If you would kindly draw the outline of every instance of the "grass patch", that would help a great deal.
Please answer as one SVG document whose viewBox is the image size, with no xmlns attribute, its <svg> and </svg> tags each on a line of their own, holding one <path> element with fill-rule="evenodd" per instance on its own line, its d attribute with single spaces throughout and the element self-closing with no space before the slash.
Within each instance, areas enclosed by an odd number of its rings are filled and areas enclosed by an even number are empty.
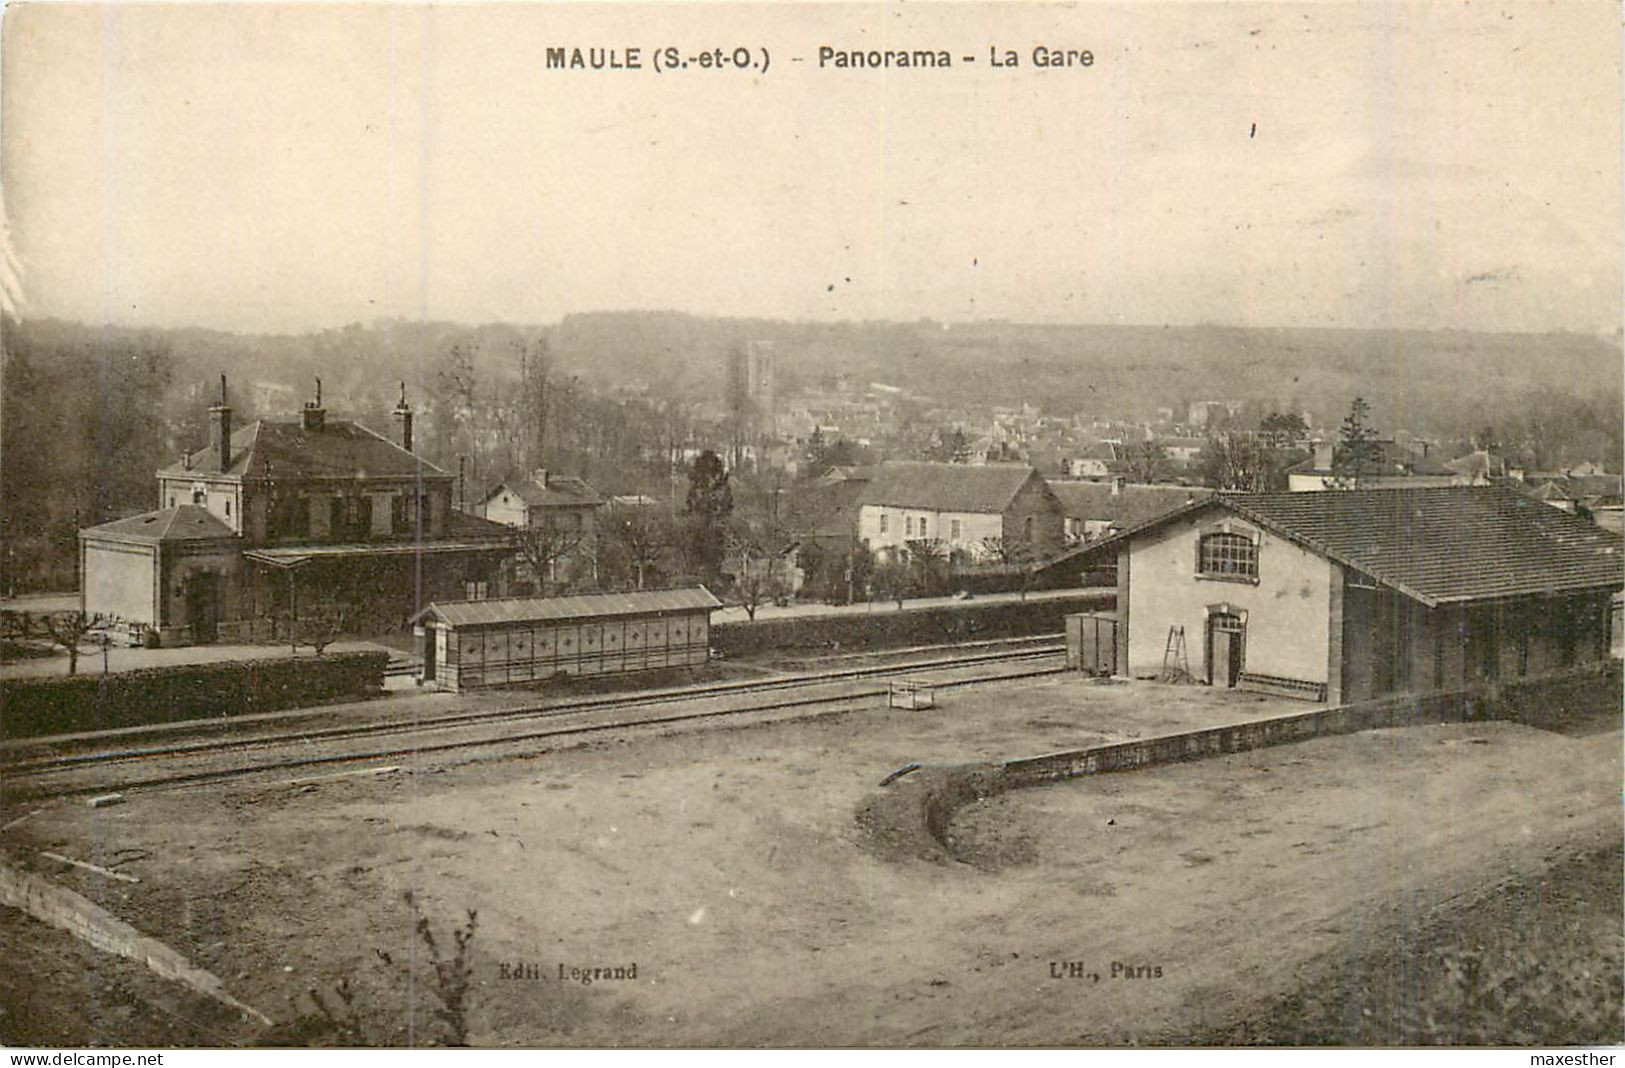
<svg viewBox="0 0 1625 1068">
<path fill-rule="evenodd" d="M 1622 849 L 1617 846 L 1574 856 L 1533 879 L 1506 882 L 1473 899 L 1439 911 L 1383 941 L 1366 954 L 1327 962 L 1323 981 L 1280 1000 L 1258 1014 L 1196 1036 L 1197 1045 L 1484 1046 L 1618 1045 L 1624 1040 L 1622 954 Z"/>
</svg>

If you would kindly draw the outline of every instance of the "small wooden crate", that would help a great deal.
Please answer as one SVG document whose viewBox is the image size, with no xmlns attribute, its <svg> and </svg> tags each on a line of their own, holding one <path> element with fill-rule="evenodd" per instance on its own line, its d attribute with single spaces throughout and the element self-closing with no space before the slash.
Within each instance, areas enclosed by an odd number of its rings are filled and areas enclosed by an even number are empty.
<svg viewBox="0 0 1625 1068">
<path fill-rule="evenodd" d="M 932 684 L 915 680 L 903 679 L 889 682 L 888 699 L 888 707 L 914 710 L 934 707 L 934 688 Z"/>
</svg>

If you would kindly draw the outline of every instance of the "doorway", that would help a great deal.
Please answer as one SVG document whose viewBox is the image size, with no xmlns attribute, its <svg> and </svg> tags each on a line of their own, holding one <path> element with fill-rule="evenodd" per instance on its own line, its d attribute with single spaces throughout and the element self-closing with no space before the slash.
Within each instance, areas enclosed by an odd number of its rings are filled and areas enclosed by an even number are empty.
<svg viewBox="0 0 1625 1068">
<path fill-rule="evenodd" d="M 437 655 L 441 632 L 438 626 L 430 624 L 425 628 L 422 646 L 422 666 L 421 681 L 425 683 L 434 682 L 436 678 Z"/>
<path fill-rule="evenodd" d="M 1244 624 L 1239 616 L 1228 613 L 1216 613 L 1209 616 L 1207 622 L 1207 679 L 1210 685 L 1232 688 L 1236 686 L 1242 672 L 1244 644 Z"/>
<path fill-rule="evenodd" d="M 186 610 L 193 643 L 198 644 L 212 643 L 216 640 L 219 615 L 218 595 L 219 591 L 218 577 L 214 572 L 200 571 L 189 576 L 186 585 Z"/>
</svg>

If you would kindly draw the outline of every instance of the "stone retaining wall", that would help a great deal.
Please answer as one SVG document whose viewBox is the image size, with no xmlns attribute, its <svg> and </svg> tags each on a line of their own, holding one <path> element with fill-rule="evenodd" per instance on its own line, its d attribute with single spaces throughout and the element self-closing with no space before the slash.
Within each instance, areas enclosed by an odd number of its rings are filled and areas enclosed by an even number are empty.
<svg viewBox="0 0 1625 1068">
<path fill-rule="evenodd" d="M 1555 727 L 1602 699 L 1618 705 L 1621 683 L 1621 662 L 1611 661 L 1539 677 L 1444 694 L 1406 695 L 1116 743 L 986 764 L 924 767 L 863 802 L 857 816 L 878 846 L 888 853 L 942 858 L 948 828 L 956 811 L 968 802 L 1016 789 L 1091 775 L 1183 762 L 1363 730 L 1478 720 L 1510 720 L 1538 727 Z"/>
</svg>

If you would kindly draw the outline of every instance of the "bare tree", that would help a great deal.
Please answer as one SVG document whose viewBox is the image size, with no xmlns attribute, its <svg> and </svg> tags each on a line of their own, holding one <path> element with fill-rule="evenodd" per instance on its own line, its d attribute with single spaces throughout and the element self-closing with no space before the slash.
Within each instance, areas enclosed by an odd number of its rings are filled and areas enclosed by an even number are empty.
<svg viewBox="0 0 1625 1068">
<path fill-rule="evenodd" d="M 615 506 L 608 511 L 607 532 L 634 578 L 637 589 L 645 589 L 649 570 L 657 566 L 670 550 L 675 534 L 669 521 L 655 508 L 643 506 Z"/>
<path fill-rule="evenodd" d="M 88 632 L 101 622 L 102 617 L 75 610 L 64 612 L 48 613 L 41 618 L 42 629 L 51 641 L 65 650 L 69 659 L 69 675 L 76 674 L 81 643 Z"/>
<path fill-rule="evenodd" d="M 336 640 L 343 633 L 346 622 L 346 616 L 343 610 L 337 607 L 308 614 L 297 621 L 299 639 L 312 647 L 317 656 L 321 656 L 327 646 Z"/>
<path fill-rule="evenodd" d="M 939 539 L 925 538 L 907 541 L 908 584 L 909 590 L 919 596 L 931 596 L 946 592 L 949 582 L 950 555 L 947 544 Z"/>
<path fill-rule="evenodd" d="M 1141 483 L 1155 483 L 1166 473 L 1169 462 L 1166 450 L 1161 444 L 1153 440 L 1147 440 L 1136 445 L 1128 451 L 1125 460 L 1127 473 L 1131 480 Z"/>
<path fill-rule="evenodd" d="M 459 438 L 463 441 L 460 451 L 470 457 L 474 466 L 473 475 L 477 487 L 484 468 L 480 458 L 478 378 L 472 343 L 458 342 L 452 346 L 437 373 L 441 394 L 447 399 L 455 441 Z M 460 492 L 466 495 L 459 505 L 467 509 L 466 488 L 459 486 Z"/>
<path fill-rule="evenodd" d="M 1022 538 L 992 537 L 983 540 L 980 545 L 983 556 L 1013 570 L 1017 578 L 1019 593 L 1022 601 L 1036 579 L 1036 566 L 1038 555 L 1032 543 Z"/>
<path fill-rule="evenodd" d="M 748 619 L 754 621 L 758 609 L 764 604 L 776 601 L 784 594 L 785 588 L 774 567 L 774 561 L 770 558 L 758 558 L 751 561 L 740 574 L 736 575 L 732 591 L 733 595 L 745 609 Z"/>
<path fill-rule="evenodd" d="M 547 453 L 548 406 L 550 401 L 549 382 L 551 359 L 548 342 L 545 337 L 539 337 L 520 347 L 521 374 L 520 409 L 522 416 L 520 435 L 526 466 L 533 467 L 544 461 Z"/>
<path fill-rule="evenodd" d="M 874 591 L 887 599 L 894 601 L 900 611 L 904 606 L 904 601 L 911 591 L 911 569 L 904 553 L 900 549 L 882 555 L 870 571 L 870 578 Z"/>
<path fill-rule="evenodd" d="M 735 513 L 729 524 L 726 536 L 727 563 L 734 576 L 733 593 L 746 610 L 749 619 L 754 620 L 757 608 L 763 603 L 777 598 L 785 592 L 783 583 L 777 573 L 778 560 L 777 555 L 784 542 L 784 536 L 776 524 L 767 517 L 747 518 Z"/>
<path fill-rule="evenodd" d="M 1249 434 L 1224 432 L 1210 436 L 1198 455 L 1197 466 L 1204 482 L 1216 489 L 1255 492 L 1268 488 L 1270 461 L 1268 451 L 1258 437 Z"/>
<path fill-rule="evenodd" d="M 540 524 L 517 531 L 514 538 L 516 548 L 521 558 L 531 569 L 540 592 L 545 593 L 549 584 L 556 581 L 559 565 L 572 557 L 584 543 L 585 537 L 582 528 L 566 529 L 551 518 L 546 518 Z"/>
</svg>

